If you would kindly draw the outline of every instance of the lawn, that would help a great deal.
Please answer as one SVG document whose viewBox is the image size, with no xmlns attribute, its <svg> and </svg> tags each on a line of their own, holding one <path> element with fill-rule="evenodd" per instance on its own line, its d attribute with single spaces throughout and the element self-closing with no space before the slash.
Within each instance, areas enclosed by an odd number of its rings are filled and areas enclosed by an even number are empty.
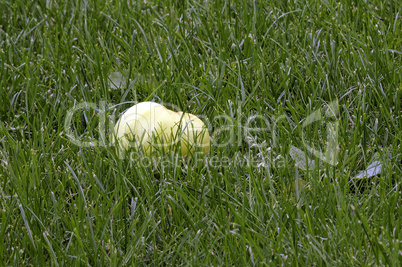
<svg viewBox="0 0 402 267">
<path fill-rule="evenodd" d="M 73 0 L 69 1 L 37 0 L 0 0 L 0 264 L 6 266 L 157 266 L 281 266 L 354 266 L 383 265 L 400 266 L 402 259 L 402 161 L 401 150 L 402 128 L 402 4 L 398 1 L 319 1 L 206 1 L 189 0 L 139 1 Z M 149 157 L 132 148 L 122 153 L 113 142 L 113 127 L 122 113 L 137 102 L 151 101 L 197 115 L 208 126 L 212 146 L 206 156 L 196 151 L 184 159 L 167 150 Z"/>
</svg>

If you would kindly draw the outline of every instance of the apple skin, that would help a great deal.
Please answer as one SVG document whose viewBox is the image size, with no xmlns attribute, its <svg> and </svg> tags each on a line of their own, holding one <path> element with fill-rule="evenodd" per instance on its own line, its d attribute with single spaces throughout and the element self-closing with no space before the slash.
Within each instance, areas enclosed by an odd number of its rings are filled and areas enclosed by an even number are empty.
<svg viewBox="0 0 402 267">
<path fill-rule="evenodd" d="M 133 147 L 137 150 L 142 150 L 145 155 L 150 155 L 155 147 L 162 148 L 166 150 L 173 148 L 173 145 L 180 141 L 181 145 L 179 152 L 184 156 L 194 153 L 196 146 L 199 146 L 204 154 L 208 154 L 210 147 L 210 138 L 208 130 L 203 122 L 196 116 L 190 113 L 176 112 L 168 109 L 162 105 L 154 102 L 141 102 L 128 109 L 120 118 L 115 126 L 114 133 L 119 145 L 121 149 L 127 150 L 129 147 Z"/>
</svg>

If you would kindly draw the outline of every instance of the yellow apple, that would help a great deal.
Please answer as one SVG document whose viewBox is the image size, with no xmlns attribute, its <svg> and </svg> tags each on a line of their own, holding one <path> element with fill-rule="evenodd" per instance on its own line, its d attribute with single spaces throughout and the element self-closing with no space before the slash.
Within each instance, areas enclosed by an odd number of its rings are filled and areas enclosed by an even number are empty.
<svg viewBox="0 0 402 267">
<path fill-rule="evenodd" d="M 120 148 L 126 150 L 130 147 L 134 147 L 137 150 L 141 150 L 148 155 L 156 148 L 161 149 L 172 149 L 177 143 L 181 142 L 181 146 L 179 152 L 184 156 L 193 153 L 197 145 L 206 155 L 210 147 L 210 137 L 207 129 L 204 123 L 196 116 L 192 114 L 172 111 L 160 104 L 152 102 L 143 102 L 135 105 L 125 112 L 118 121 L 115 127 L 115 135 L 118 141 Z"/>
</svg>

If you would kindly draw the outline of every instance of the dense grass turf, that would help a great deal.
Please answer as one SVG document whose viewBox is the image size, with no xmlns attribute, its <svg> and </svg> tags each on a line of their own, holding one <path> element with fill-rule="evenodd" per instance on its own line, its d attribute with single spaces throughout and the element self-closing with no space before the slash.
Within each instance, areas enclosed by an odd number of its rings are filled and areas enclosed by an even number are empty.
<svg viewBox="0 0 402 267">
<path fill-rule="evenodd" d="M 399 265 L 402 259 L 401 133 L 402 57 L 402 7 L 398 1 L 146 1 L 46 1 L 0 0 L 0 261 L 5 265 L 190 265 L 226 266 L 263 265 Z M 98 128 L 99 123 L 110 124 L 135 101 L 151 101 L 174 105 L 181 109 L 198 115 L 209 125 L 213 144 L 207 159 L 167 164 L 147 164 L 136 153 L 121 158 L 109 141 L 110 129 Z M 306 152 L 306 157 L 322 162 L 304 170 L 297 167 L 289 152 L 292 146 Z M 376 157 L 382 161 L 382 174 L 370 178 L 354 179 L 355 175 L 369 165 Z M 338 155 L 336 163 L 331 164 L 309 151 L 308 146 L 324 151 L 330 142 Z M 108 78 L 110 73 L 127 71 L 129 75 L 126 86 L 113 89 Z M 99 141 L 96 146 L 83 147 L 73 143 L 67 134 L 72 134 L 81 141 Z M 329 105 L 339 109 L 330 116 L 321 116 Z M 90 107 L 67 113 L 86 101 Z M 335 130 L 337 137 L 333 144 L 328 139 Z M 71 117 L 71 132 L 64 124 Z"/>
</svg>

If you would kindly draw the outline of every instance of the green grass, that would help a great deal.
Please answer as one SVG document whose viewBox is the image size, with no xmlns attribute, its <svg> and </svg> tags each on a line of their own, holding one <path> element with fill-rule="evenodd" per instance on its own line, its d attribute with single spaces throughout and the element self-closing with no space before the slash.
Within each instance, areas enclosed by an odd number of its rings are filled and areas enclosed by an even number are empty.
<svg viewBox="0 0 402 267">
<path fill-rule="evenodd" d="M 4 266 L 33 265 L 97 266 L 170 265 L 219 266 L 337 265 L 344 266 L 389 265 L 399 266 L 402 259 L 401 125 L 402 75 L 402 5 L 397 1 L 178 1 L 111 1 L 97 0 L 49 1 L 0 0 L 0 261 Z M 146 100 L 175 105 L 184 111 L 198 115 L 211 126 L 212 144 L 208 163 L 178 162 L 163 166 L 142 166 L 137 156 L 120 158 L 114 146 L 80 147 L 69 141 L 64 128 L 68 110 L 86 101 L 94 106 L 73 114 L 74 133 L 83 140 L 100 140 L 105 135 L 97 126 L 103 120 L 112 122 L 133 102 Z M 323 162 L 323 167 L 305 171 L 297 169 L 289 151 L 292 145 L 306 151 L 304 143 L 324 150 L 327 144 L 327 121 L 339 123 L 338 140 L 338 163 L 334 166 Z M 358 181 L 352 177 L 368 166 L 376 154 L 382 159 L 381 175 Z M 330 103 L 339 103 L 338 115 L 305 125 L 306 118 Z M 122 88 L 110 89 L 108 77 L 111 72 L 129 71 L 129 82 Z M 306 181 L 305 187 L 292 190 L 290 185 L 299 178 Z M 211 164 L 211 159 L 226 161 L 223 165 Z M 97 108 L 108 111 L 99 114 Z"/>
</svg>

